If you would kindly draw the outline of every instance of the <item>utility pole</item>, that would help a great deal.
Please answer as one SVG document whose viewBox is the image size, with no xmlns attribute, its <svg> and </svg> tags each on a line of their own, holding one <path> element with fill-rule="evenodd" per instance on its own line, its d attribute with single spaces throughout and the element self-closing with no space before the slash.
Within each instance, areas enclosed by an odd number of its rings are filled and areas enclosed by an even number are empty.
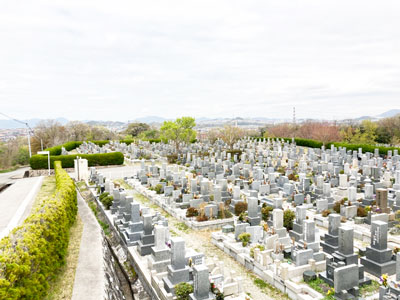
<svg viewBox="0 0 400 300">
<path fill-rule="evenodd" d="M 293 107 L 293 125 L 296 125 L 296 118 L 295 107 Z"/>
<path fill-rule="evenodd" d="M 33 130 L 32 130 L 27 122 L 24 122 L 17 119 L 11 117 L 5 114 L 0 112 L 0 114 L 16 122 L 23 124 L 27 127 L 27 135 L 28 143 L 29 153 L 29 157 L 33 156 L 32 155 L 31 150 L 30 136 L 31 132 L 33 133 Z M 42 144 L 42 139 L 41 142 Z M 43 146 L 42 147 L 43 149 Z"/>
</svg>

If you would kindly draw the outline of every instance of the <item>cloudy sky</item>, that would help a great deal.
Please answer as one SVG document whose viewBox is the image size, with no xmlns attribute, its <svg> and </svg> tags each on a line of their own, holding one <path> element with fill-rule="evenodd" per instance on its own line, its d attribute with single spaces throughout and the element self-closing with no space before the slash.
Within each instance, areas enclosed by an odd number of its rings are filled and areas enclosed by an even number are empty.
<svg viewBox="0 0 400 300">
<path fill-rule="evenodd" d="M 204 0 L 122 1 L 80 0 L 58 1 L 2 0 L 0 13 L 0 111 L 21 119 L 64 117 L 71 120 L 127 120 L 150 115 L 172 118 L 187 115 L 198 117 L 254 117 L 291 118 L 293 105 L 299 118 L 316 118 L 339 119 L 364 115 L 376 115 L 392 108 L 400 108 L 400 1 L 330 0 L 300 1 Z"/>
</svg>

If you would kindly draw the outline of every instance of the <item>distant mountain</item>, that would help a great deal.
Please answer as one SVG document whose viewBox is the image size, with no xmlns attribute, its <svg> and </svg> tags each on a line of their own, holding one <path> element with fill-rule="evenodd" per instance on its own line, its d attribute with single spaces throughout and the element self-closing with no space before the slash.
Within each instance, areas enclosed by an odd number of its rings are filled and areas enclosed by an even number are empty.
<svg viewBox="0 0 400 300">
<path fill-rule="evenodd" d="M 400 109 L 392 109 L 390 110 L 385 112 L 381 114 L 376 116 L 378 118 L 386 118 L 395 116 L 399 114 L 400 114 Z"/>
<path fill-rule="evenodd" d="M 5 119 L 0 119 L 0 129 L 8 129 L 23 128 L 27 127 L 25 125 L 20 123 L 13 120 Z M 42 121 L 46 121 L 43 119 L 39 119 L 35 118 L 36 119 L 20 120 L 29 124 L 29 126 L 33 128 L 34 127 L 39 123 Z M 55 120 L 63 125 L 64 125 L 69 122 L 68 121 L 68 120 L 64 118 L 57 118 Z"/>
<path fill-rule="evenodd" d="M 161 117 L 155 116 L 148 116 L 146 117 L 138 118 L 133 121 L 144 123 L 150 124 L 153 123 L 162 123 L 168 119 L 166 119 Z"/>
<path fill-rule="evenodd" d="M 85 121 L 86 124 L 93 126 L 97 126 L 114 127 L 120 127 L 126 125 L 126 123 L 125 122 L 115 121 L 95 121 L 91 120 L 93 121 Z"/>
</svg>

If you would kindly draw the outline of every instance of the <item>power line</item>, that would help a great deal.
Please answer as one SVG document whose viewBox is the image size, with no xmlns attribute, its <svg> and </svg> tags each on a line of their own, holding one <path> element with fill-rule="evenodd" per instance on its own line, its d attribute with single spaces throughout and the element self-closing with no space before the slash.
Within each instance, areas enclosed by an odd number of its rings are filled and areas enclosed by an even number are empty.
<svg viewBox="0 0 400 300">
<path fill-rule="evenodd" d="M 33 135 L 35 135 L 33 130 L 29 125 L 28 123 L 17 119 L 10 116 L 1 112 L 0 113 L 1 115 L 5 116 L 5 117 L 10 119 L 14 121 L 25 125 Z"/>
</svg>

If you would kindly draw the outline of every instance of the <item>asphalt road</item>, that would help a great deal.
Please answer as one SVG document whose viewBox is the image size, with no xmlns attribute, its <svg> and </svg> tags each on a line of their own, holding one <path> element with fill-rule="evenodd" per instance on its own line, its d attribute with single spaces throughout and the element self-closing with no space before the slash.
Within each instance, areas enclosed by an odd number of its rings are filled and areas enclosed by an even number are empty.
<svg viewBox="0 0 400 300">
<path fill-rule="evenodd" d="M 26 170 L 29 170 L 28 166 L 24 168 L 21 168 L 14 171 L 9 172 L 5 173 L 0 173 L 0 186 L 4 184 L 15 182 L 17 177 L 22 178 Z"/>
<path fill-rule="evenodd" d="M 22 222 L 30 212 L 32 205 L 37 193 L 40 189 L 43 177 L 38 177 L 18 179 L 12 179 L 11 177 L 17 176 L 23 174 L 24 172 L 22 169 L 12 172 L 1 174 L 0 179 L 2 183 L 12 183 L 11 185 L 0 193 L 0 239 L 8 234 L 13 228 L 22 223 Z"/>
</svg>

